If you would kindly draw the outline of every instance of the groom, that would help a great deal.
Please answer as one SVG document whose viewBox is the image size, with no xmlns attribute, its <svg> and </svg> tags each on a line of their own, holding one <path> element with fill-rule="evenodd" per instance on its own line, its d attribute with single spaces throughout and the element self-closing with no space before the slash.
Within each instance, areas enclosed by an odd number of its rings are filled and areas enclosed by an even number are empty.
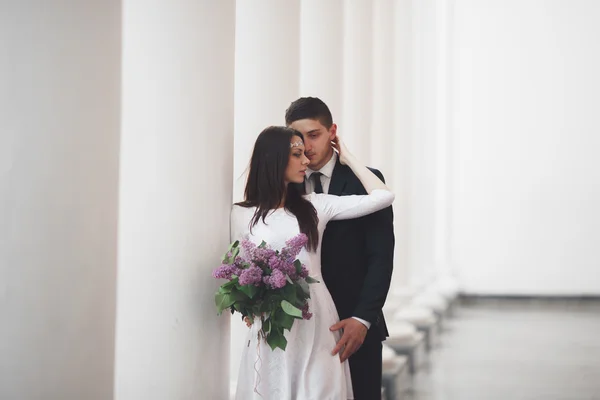
<svg viewBox="0 0 600 400">
<path fill-rule="evenodd" d="M 341 320 L 329 329 L 334 330 L 343 330 L 343 334 L 332 354 L 340 353 L 342 362 L 349 358 L 355 400 L 372 400 L 381 398 L 382 358 L 382 342 L 388 335 L 382 311 L 390 284 L 393 265 L 394 241 L 392 207 L 358 219 L 329 222 L 323 236 L 321 257 L 323 278 L 332 296 Z M 291 103 L 285 114 L 286 125 L 299 131 L 304 135 L 305 153 L 310 161 L 306 177 L 305 186 L 307 192 L 327 193 L 340 196 L 366 193 L 365 189 L 349 167 L 341 164 L 331 145 L 331 140 L 335 137 L 337 128 L 327 105 L 318 98 L 304 97 Z M 383 180 L 383 176 L 378 170 L 371 170 Z"/>
</svg>

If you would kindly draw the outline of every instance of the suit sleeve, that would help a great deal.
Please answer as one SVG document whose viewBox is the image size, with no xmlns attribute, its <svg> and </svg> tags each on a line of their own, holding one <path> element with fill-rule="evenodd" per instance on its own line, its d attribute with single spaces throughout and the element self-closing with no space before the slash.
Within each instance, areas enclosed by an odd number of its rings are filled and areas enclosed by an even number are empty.
<svg viewBox="0 0 600 400">
<path fill-rule="evenodd" d="M 390 287 L 393 267 L 393 262 L 395 239 L 393 225 L 393 213 L 392 206 L 390 206 L 365 217 L 365 247 L 367 254 L 367 271 L 357 307 L 354 311 L 353 315 L 377 325 Z M 372 170 L 380 179 L 384 180 L 383 175 L 378 170 Z"/>
</svg>

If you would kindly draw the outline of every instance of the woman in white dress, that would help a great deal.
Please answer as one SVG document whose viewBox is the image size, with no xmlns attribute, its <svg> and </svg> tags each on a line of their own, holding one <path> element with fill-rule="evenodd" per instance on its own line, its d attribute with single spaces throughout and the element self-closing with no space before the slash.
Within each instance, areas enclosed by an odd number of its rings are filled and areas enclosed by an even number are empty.
<svg viewBox="0 0 600 400">
<path fill-rule="evenodd" d="M 368 195 L 339 197 L 325 194 L 304 195 L 303 184 L 309 161 L 304 154 L 304 143 L 302 134 L 290 128 L 282 127 L 268 127 L 259 135 L 252 154 L 244 201 L 233 206 L 231 216 L 231 241 L 247 238 L 258 245 L 265 240 L 273 249 L 278 250 L 285 246 L 286 241 L 302 232 L 308 237 L 308 242 L 298 257 L 308 268 L 310 276 L 320 281 L 310 285 L 310 311 L 314 315 L 308 320 L 296 320 L 290 332 L 284 333 L 288 343 L 285 352 L 277 347 L 274 351 L 263 341 L 258 342 L 259 319 L 251 326 L 246 339 L 239 371 L 236 400 L 264 399 L 277 400 L 336 400 L 353 399 L 348 361 L 341 363 L 338 355 L 331 355 L 341 334 L 328 329 L 340 320 L 333 301 L 321 277 L 320 252 L 322 234 L 328 221 L 357 218 L 380 210 L 392 204 L 394 195 L 381 180 L 349 153 L 338 137 L 332 144 L 339 154 L 340 162 L 349 166 L 362 183 Z"/>
</svg>

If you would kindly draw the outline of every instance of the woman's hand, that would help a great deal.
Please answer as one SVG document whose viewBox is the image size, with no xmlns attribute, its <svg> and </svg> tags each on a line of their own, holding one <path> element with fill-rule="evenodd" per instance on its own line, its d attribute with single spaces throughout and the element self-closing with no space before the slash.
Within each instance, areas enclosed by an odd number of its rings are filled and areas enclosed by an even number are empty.
<svg viewBox="0 0 600 400">
<path fill-rule="evenodd" d="M 331 142 L 332 146 L 334 149 L 338 154 L 340 163 L 343 165 L 347 165 L 350 157 L 351 157 L 351 155 L 347 148 L 345 144 L 340 138 L 337 134 Z"/>
</svg>

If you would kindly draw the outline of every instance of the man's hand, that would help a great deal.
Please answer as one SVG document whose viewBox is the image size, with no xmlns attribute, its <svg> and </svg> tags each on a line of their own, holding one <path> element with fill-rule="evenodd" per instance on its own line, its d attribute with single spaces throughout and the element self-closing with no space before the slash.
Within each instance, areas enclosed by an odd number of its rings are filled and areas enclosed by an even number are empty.
<svg viewBox="0 0 600 400">
<path fill-rule="evenodd" d="M 357 320 L 353 318 L 347 318 L 337 323 L 330 327 L 331 331 L 343 330 L 343 335 L 333 350 L 332 355 L 339 354 L 343 347 L 343 351 L 340 355 L 340 361 L 343 362 L 345 361 L 360 348 L 364 341 L 367 333 L 367 327 Z"/>
</svg>

